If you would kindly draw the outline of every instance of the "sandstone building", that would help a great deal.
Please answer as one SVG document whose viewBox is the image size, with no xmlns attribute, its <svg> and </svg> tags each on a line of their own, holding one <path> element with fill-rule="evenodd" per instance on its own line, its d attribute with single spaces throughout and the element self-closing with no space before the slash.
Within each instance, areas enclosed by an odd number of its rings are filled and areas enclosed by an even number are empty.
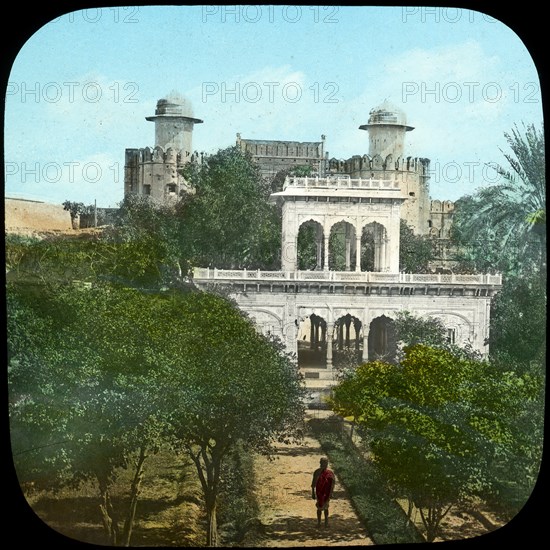
<svg viewBox="0 0 550 550">
<path fill-rule="evenodd" d="M 204 122 L 194 117 L 192 107 L 188 101 L 176 93 L 172 93 L 165 98 L 158 100 L 155 115 L 146 117 L 147 120 L 155 123 L 155 144 L 153 148 L 148 147 L 126 149 L 125 154 L 124 183 L 124 195 L 132 194 L 147 195 L 160 201 L 172 200 L 189 190 L 180 172 L 185 164 L 197 158 L 193 155 L 192 142 L 194 125 Z"/>
<path fill-rule="evenodd" d="M 448 239 L 455 204 L 450 201 L 431 201 L 429 191 L 430 161 L 426 158 L 415 158 L 405 155 L 405 134 L 415 129 L 407 123 L 406 113 L 386 101 L 370 111 L 368 122 L 358 128 L 369 132 L 369 153 L 358 154 L 346 159 L 330 158 L 326 150 L 325 135 L 321 136 L 321 141 L 306 142 L 246 139 L 237 134 L 236 145 L 244 151 L 249 152 L 260 168 L 263 177 L 272 178 L 279 172 L 301 166 L 309 166 L 313 174 L 320 176 L 347 176 L 353 179 L 391 180 L 397 182 L 404 200 L 401 210 L 401 216 L 416 233 L 422 235 L 428 234 L 443 240 Z M 174 91 L 165 98 L 158 100 L 155 115 L 145 119 L 155 123 L 155 146 L 150 147 L 125 149 L 124 194 L 134 193 L 150 196 L 157 200 L 171 200 L 190 190 L 180 173 L 186 162 L 201 160 L 201 155 L 193 151 L 192 142 L 194 126 L 204 121 L 195 118 L 189 101 Z"/>
<path fill-rule="evenodd" d="M 370 111 L 368 122 L 358 128 L 369 132 L 369 153 L 358 154 L 346 159 L 330 158 L 325 148 L 325 136 L 318 142 L 306 142 L 255 140 L 244 139 L 237 133 L 237 145 L 244 151 L 248 151 L 259 165 L 264 177 L 272 177 L 280 170 L 287 170 L 297 166 L 310 166 L 315 174 L 322 176 L 347 176 L 351 178 L 392 180 L 398 182 L 404 201 L 401 211 L 401 216 L 416 234 L 429 234 L 440 239 L 448 238 L 455 204 L 450 201 L 431 201 L 429 191 L 430 161 L 426 158 L 414 158 L 406 155 L 405 144 L 406 133 L 415 129 L 407 124 L 405 112 L 385 102 Z"/>
<path fill-rule="evenodd" d="M 306 142 L 241 139 L 241 134 L 237 133 L 236 145 L 244 152 L 250 153 L 255 162 L 259 165 L 263 178 L 272 178 L 280 171 L 289 170 L 298 166 L 309 166 L 314 173 L 323 175 L 325 167 L 325 156 L 324 152 L 325 136 L 318 142 Z"/>
</svg>

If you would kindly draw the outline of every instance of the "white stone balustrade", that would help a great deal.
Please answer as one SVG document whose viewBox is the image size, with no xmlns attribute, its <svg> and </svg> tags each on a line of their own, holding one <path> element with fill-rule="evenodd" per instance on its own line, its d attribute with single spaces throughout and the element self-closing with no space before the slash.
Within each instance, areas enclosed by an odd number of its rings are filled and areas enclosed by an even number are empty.
<svg viewBox="0 0 550 550">
<path fill-rule="evenodd" d="M 367 179 L 352 179 L 348 176 L 333 176 L 324 178 L 316 177 L 299 177 L 287 176 L 284 183 L 283 190 L 290 188 L 324 188 L 361 189 L 375 189 L 394 190 L 399 191 L 400 189 L 398 181 L 390 179 L 375 179 L 371 178 Z"/>
<path fill-rule="evenodd" d="M 199 280 L 234 280 L 261 281 L 277 280 L 284 281 L 303 281 L 310 282 L 323 281 L 361 283 L 399 283 L 477 285 L 483 284 L 496 285 L 502 285 L 502 274 L 422 274 L 398 273 L 339 271 L 274 271 L 252 270 L 224 270 L 213 268 L 195 268 L 193 278 Z"/>
</svg>

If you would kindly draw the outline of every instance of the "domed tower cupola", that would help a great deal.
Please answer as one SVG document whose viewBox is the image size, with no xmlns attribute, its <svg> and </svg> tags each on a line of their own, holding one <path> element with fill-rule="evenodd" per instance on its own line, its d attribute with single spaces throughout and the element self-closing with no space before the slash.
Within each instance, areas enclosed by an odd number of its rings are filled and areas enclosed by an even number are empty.
<svg viewBox="0 0 550 550">
<path fill-rule="evenodd" d="M 146 117 L 146 120 L 155 122 L 155 147 L 160 146 L 165 152 L 168 148 L 172 148 L 179 152 L 182 152 L 184 157 L 190 156 L 192 152 L 192 135 L 194 124 L 202 123 L 203 121 L 194 117 L 193 109 L 190 101 L 176 92 L 173 92 L 164 98 L 158 100 L 154 116 Z"/>
<path fill-rule="evenodd" d="M 387 101 L 384 101 L 381 105 L 371 110 L 369 114 L 368 123 L 359 127 L 359 129 L 369 131 L 369 156 L 372 158 L 378 155 L 384 159 L 391 154 L 395 158 L 403 157 L 405 133 L 415 129 L 407 124 L 406 116 L 404 112 Z"/>
</svg>

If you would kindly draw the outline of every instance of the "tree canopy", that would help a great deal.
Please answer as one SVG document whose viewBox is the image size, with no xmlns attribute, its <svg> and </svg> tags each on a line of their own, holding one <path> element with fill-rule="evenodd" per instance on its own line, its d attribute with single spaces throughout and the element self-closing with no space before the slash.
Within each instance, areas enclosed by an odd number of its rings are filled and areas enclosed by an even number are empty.
<svg viewBox="0 0 550 550">
<path fill-rule="evenodd" d="M 229 147 L 205 158 L 202 163 L 188 163 L 182 173 L 195 192 L 183 199 L 182 214 L 186 230 L 185 248 L 187 256 L 199 267 L 269 269 L 279 265 L 280 243 L 280 214 L 275 205 L 269 204 L 268 199 L 270 191 L 269 186 L 262 178 L 258 167 L 248 153 L 243 153 L 238 147 Z"/>
<path fill-rule="evenodd" d="M 504 135 L 512 152 L 502 152 L 509 165 L 497 164 L 495 169 L 501 180 L 495 184 L 480 188 L 473 194 L 456 202 L 452 233 L 454 241 L 462 248 L 464 261 L 469 262 L 478 270 L 496 269 L 512 275 L 522 274 L 535 270 L 545 277 L 546 267 L 546 199 L 544 134 L 542 128 L 537 128 L 532 124 L 524 124 L 522 130 L 516 126 Z"/>
<path fill-rule="evenodd" d="M 532 489 L 542 454 L 541 437 L 541 411 L 532 419 L 533 407 L 540 407 L 544 382 L 540 373 L 517 373 L 512 370 L 503 371 L 500 365 L 456 355 L 447 350 L 416 344 L 406 348 L 400 365 L 372 362 L 359 366 L 335 387 L 331 403 L 333 410 L 345 416 L 353 416 L 366 438 L 374 460 L 398 496 L 409 499 L 419 511 L 425 526 L 428 541 L 434 540 L 443 519 L 453 505 L 476 496 L 488 498 L 515 481 L 516 492 L 527 498 Z M 531 473 L 520 480 L 506 473 L 506 466 L 515 462 Z M 534 419 L 535 433 L 529 438 L 524 431 L 525 423 Z M 518 500 L 509 504 L 509 516 L 518 511 Z"/>
<path fill-rule="evenodd" d="M 129 544 L 145 459 L 163 445 L 171 445 L 180 452 L 186 452 L 194 460 L 203 486 L 209 518 L 209 542 L 216 543 L 215 504 L 219 489 L 219 475 L 225 457 L 238 442 L 260 452 L 268 452 L 273 441 L 280 438 L 299 437 L 304 408 L 302 378 L 279 341 L 260 335 L 254 325 L 231 301 L 220 296 L 199 291 L 167 290 L 143 290 L 97 281 L 89 286 L 59 284 L 46 292 L 18 281 L 8 285 L 9 308 L 8 329 L 11 442 L 15 466 L 22 486 L 36 489 L 75 486 L 88 479 L 96 483 L 103 524 L 110 544 Z M 112 487 L 122 468 L 134 471 L 127 508 L 118 511 L 111 498 Z"/>
</svg>

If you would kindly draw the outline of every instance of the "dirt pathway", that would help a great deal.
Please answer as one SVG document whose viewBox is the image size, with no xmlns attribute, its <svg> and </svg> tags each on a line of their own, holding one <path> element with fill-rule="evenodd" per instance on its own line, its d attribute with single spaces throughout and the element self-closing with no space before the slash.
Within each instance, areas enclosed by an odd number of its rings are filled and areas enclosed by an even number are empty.
<svg viewBox="0 0 550 550">
<path fill-rule="evenodd" d="M 276 458 L 271 461 L 263 457 L 258 458 L 255 465 L 255 471 L 257 482 L 258 499 L 260 503 L 260 519 L 265 528 L 265 536 L 260 540 L 255 541 L 255 545 L 261 547 L 349 546 L 372 545 L 372 541 L 359 521 L 352 507 L 349 497 L 336 473 L 336 483 L 330 510 L 330 526 L 317 528 L 315 504 L 311 497 L 311 483 L 313 471 L 318 467 L 322 451 L 317 440 L 308 436 L 301 445 L 279 445 Z"/>
</svg>

